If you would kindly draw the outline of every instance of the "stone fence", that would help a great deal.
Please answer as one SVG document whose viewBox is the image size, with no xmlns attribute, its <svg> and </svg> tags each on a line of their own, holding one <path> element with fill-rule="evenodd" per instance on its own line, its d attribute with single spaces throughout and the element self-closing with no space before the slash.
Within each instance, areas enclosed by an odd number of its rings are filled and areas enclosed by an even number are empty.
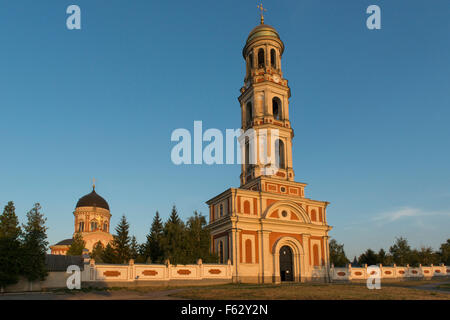
<svg viewBox="0 0 450 320">
<path fill-rule="evenodd" d="M 443 264 L 436 266 L 433 265 L 429 266 L 424 266 L 420 265 L 417 267 L 412 267 L 408 265 L 403 267 L 399 267 L 394 264 L 393 266 L 384 266 L 380 264 L 379 266 L 381 274 L 381 279 L 409 280 L 410 279 L 425 279 L 435 277 L 443 277 L 450 276 L 450 267 Z M 342 268 L 338 268 L 331 265 L 330 273 L 332 281 L 337 281 L 342 280 L 346 281 L 357 280 L 365 280 L 377 273 L 375 271 L 371 271 L 371 275 L 369 274 L 367 264 L 362 267 L 353 267 L 350 265 Z"/>
<path fill-rule="evenodd" d="M 163 282 L 181 280 L 223 280 L 232 282 L 232 266 L 230 261 L 226 264 L 203 264 L 200 258 L 196 264 L 190 265 L 171 265 L 168 260 L 165 265 L 149 264 L 136 264 L 131 259 L 128 265 L 106 264 L 96 264 L 94 260 L 90 260 L 89 265 L 85 266 L 81 279 L 83 283 L 90 282 L 106 283 L 111 282 L 133 282 L 133 283 L 150 281 L 157 282 Z"/>
</svg>

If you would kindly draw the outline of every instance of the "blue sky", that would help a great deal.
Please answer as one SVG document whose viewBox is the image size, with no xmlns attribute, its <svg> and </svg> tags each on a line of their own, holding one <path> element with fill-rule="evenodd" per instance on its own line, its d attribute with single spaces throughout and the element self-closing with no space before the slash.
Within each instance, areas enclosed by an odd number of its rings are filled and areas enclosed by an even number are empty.
<svg viewBox="0 0 450 320">
<path fill-rule="evenodd" d="M 239 187 L 240 166 L 174 166 L 170 160 L 171 132 L 177 128 L 192 129 L 194 120 L 203 120 L 203 128 L 236 128 L 240 127 L 239 90 L 243 83 L 245 67 L 241 51 L 250 30 L 258 24 L 257 1 L 118 1 L 6 0 L 0 2 L 0 206 L 13 199 L 22 222 L 34 202 L 40 202 L 47 217 L 50 243 L 70 237 L 73 231 L 73 212 L 77 199 L 90 192 L 92 177 L 97 178 L 97 190 L 110 204 L 115 226 L 121 214 L 126 214 L 139 241 L 143 241 L 157 209 L 165 219 L 169 215 L 171 206 L 176 204 L 182 217 L 187 218 L 195 209 L 207 214 L 205 201 L 232 186 Z M 449 237 L 450 221 L 449 119 L 450 115 L 450 2 L 446 0 L 425 1 L 325 0 L 280 1 L 266 0 L 266 23 L 277 28 L 286 46 L 282 69 L 291 86 L 290 115 L 294 131 L 294 167 L 297 181 L 307 182 L 306 197 L 329 201 L 328 221 L 334 228 L 330 235 L 343 243 L 349 257 L 353 257 L 366 248 L 388 248 L 396 236 L 406 236 L 413 246 L 429 245 L 436 248 Z M 66 8 L 71 4 L 80 5 L 82 12 L 82 30 L 70 31 L 66 28 Z M 366 8 L 373 3 L 382 8 L 382 30 L 371 31 L 366 28 Z"/>
</svg>

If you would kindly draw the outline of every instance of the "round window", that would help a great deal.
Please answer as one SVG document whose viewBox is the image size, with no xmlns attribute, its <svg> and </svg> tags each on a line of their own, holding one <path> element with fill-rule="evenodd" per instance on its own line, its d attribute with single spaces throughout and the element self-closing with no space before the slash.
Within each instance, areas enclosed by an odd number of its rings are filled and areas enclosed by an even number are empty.
<svg viewBox="0 0 450 320">
<path fill-rule="evenodd" d="M 281 211 L 283 212 L 281 213 L 284 218 L 286 218 L 288 215 L 287 211 L 283 210 L 285 211 Z"/>
</svg>

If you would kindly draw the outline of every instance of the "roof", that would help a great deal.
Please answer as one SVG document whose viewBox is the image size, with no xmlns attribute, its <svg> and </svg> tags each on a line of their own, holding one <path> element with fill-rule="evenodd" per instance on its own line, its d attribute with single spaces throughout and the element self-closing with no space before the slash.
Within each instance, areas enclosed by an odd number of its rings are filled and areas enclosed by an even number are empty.
<svg viewBox="0 0 450 320">
<path fill-rule="evenodd" d="M 58 271 L 63 272 L 61 271 L 66 272 L 68 267 L 72 265 L 76 265 L 80 267 L 80 270 L 84 270 L 84 260 L 82 256 L 74 256 L 58 255 L 46 254 L 46 256 L 45 263 L 47 271 L 52 272 Z"/>
<path fill-rule="evenodd" d="M 281 39 L 279 34 L 274 27 L 264 24 L 259 24 L 261 25 L 256 26 L 250 33 L 247 39 L 246 44 L 243 50 L 243 55 L 245 59 L 247 49 L 256 41 L 265 39 L 272 40 L 273 40 L 279 43 L 281 49 L 280 53 L 283 54 L 284 50 L 284 45 Z"/>
<path fill-rule="evenodd" d="M 69 246 L 73 243 L 73 239 L 71 237 L 70 239 L 66 239 L 59 242 L 55 244 L 55 246 L 58 245 L 69 245 Z"/>
<path fill-rule="evenodd" d="M 80 198 L 76 205 L 76 208 L 83 207 L 97 207 L 102 208 L 108 210 L 110 210 L 107 201 L 95 192 L 95 187 L 94 187 L 92 192 Z"/>
</svg>

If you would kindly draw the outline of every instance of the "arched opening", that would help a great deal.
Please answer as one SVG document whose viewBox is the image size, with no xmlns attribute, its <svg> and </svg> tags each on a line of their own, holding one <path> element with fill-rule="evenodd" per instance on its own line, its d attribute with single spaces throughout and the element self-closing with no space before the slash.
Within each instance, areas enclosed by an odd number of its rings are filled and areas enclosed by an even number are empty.
<svg viewBox="0 0 450 320">
<path fill-rule="evenodd" d="M 252 243 L 250 239 L 247 239 L 245 242 L 245 263 L 252 263 Z"/>
<path fill-rule="evenodd" d="M 249 138 L 247 137 L 245 137 L 245 156 L 244 154 L 245 160 L 245 164 L 246 172 L 248 173 L 250 166 L 250 145 Z"/>
<path fill-rule="evenodd" d="M 252 70 L 254 67 L 254 57 L 253 52 L 250 52 L 249 56 L 248 57 L 249 61 L 249 65 Z"/>
<path fill-rule="evenodd" d="M 91 231 L 95 231 L 99 228 L 98 227 L 97 221 L 91 221 Z"/>
<path fill-rule="evenodd" d="M 272 110 L 273 116 L 275 120 L 281 120 L 282 116 L 282 111 L 281 100 L 277 97 L 276 97 L 272 99 Z"/>
<path fill-rule="evenodd" d="M 275 163 L 278 169 L 285 169 L 286 165 L 285 164 L 285 148 L 283 140 L 277 139 L 275 143 L 276 156 Z"/>
<path fill-rule="evenodd" d="M 219 263 L 222 264 L 224 263 L 224 252 L 223 241 L 220 241 L 219 244 Z"/>
<path fill-rule="evenodd" d="M 270 53 L 271 63 L 272 68 L 276 69 L 276 53 L 275 49 L 271 49 Z"/>
<path fill-rule="evenodd" d="M 265 56 L 264 49 L 260 48 L 258 51 L 258 68 L 265 68 Z"/>
<path fill-rule="evenodd" d="M 292 281 L 294 280 L 293 269 L 293 256 L 292 249 L 288 246 L 283 246 L 280 250 L 279 256 L 280 272 L 280 277 L 281 281 Z"/>
<path fill-rule="evenodd" d="M 246 106 L 246 119 L 247 125 L 252 121 L 253 117 L 252 103 L 250 102 L 248 102 Z"/>
<path fill-rule="evenodd" d="M 82 220 L 80 223 L 79 221 L 78 232 L 84 232 L 84 223 Z"/>
<path fill-rule="evenodd" d="M 103 227 L 103 231 L 108 232 L 108 224 L 106 223 L 104 223 Z"/>
</svg>

